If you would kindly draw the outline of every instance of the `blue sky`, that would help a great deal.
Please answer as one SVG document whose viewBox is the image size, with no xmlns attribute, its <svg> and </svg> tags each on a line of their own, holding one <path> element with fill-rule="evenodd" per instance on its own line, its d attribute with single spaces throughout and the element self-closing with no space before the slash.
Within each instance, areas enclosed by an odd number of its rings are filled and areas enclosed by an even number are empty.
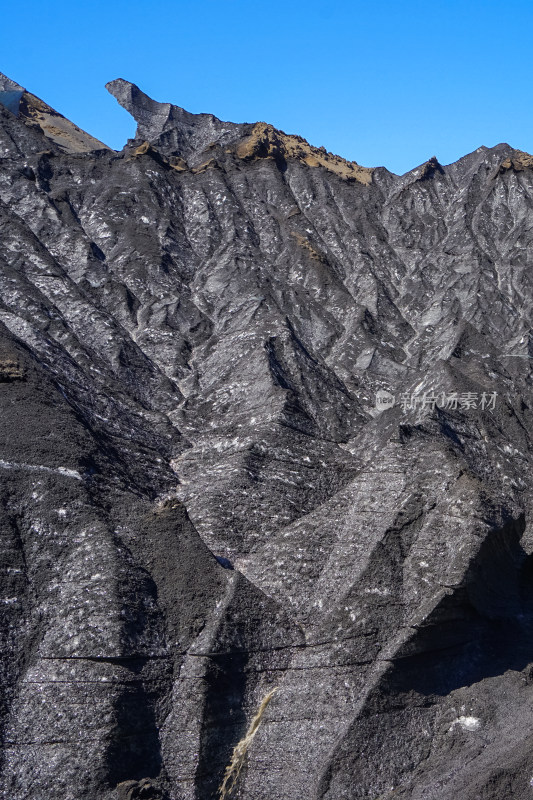
<svg viewBox="0 0 533 800">
<path fill-rule="evenodd" d="M 482 145 L 492 146 L 503 141 L 525 151 L 533 152 L 532 57 L 533 4 L 531 0 L 420 2 L 414 0 L 375 2 L 306 2 L 180 1 L 95 0 L 77 3 L 56 0 L 53 4 L 23 0 L 3 5 L 0 36 L 0 70 L 29 89 L 87 131 L 119 150 L 135 130 L 134 122 L 104 89 L 105 82 L 119 76 L 134 82 L 155 99 L 177 104 L 193 112 L 211 112 L 223 119 L 240 122 L 263 120 L 367 166 L 382 165 L 400 174 L 436 155 L 442 163 L 449 163 Z"/>
</svg>

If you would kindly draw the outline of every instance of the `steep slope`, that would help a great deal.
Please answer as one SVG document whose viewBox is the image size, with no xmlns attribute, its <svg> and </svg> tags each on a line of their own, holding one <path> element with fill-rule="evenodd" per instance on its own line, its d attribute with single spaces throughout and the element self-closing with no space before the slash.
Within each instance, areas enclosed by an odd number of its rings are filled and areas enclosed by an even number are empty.
<svg viewBox="0 0 533 800">
<path fill-rule="evenodd" d="M 493 800 L 530 797 L 532 780 L 533 540 L 531 525 L 531 356 L 533 158 L 506 145 L 480 149 L 448 167 L 433 158 L 400 178 L 381 168 L 367 169 L 263 123 L 237 125 L 154 101 L 123 79 L 107 86 L 138 123 L 137 135 L 117 154 L 64 120 L 51 126 L 52 109 L 0 75 L 0 318 L 2 617 L 1 768 L 4 800 L 213 799 L 235 747 L 268 691 L 279 687 L 263 716 L 232 797 L 242 800 L 344 800 L 394 798 Z M 380 390 L 395 398 L 377 407 Z"/>
</svg>

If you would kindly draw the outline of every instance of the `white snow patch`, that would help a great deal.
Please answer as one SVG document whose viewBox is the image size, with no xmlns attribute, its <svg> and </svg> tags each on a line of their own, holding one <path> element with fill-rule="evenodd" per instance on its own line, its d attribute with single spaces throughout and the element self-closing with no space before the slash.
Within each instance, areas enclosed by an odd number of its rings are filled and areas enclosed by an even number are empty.
<svg viewBox="0 0 533 800">
<path fill-rule="evenodd" d="M 475 731 L 479 729 L 481 725 L 480 719 L 472 716 L 465 716 L 461 715 L 455 720 L 453 722 L 448 731 L 452 731 L 457 724 L 464 730 Z"/>
<path fill-rule="evenodd" d="M 62 467 L 53 468 L 40 465 L 33 465 L 24 463 L 8 462 L 0 459 L 0 468 L 9 469 L 23 469 L 31 471 L 40 471 L 53 474 L 59 474 L 68 477 L 74 478 L 78 480 L 82 480 L 82 477 L 78 471 L 69 469 Z"/>
</svg>

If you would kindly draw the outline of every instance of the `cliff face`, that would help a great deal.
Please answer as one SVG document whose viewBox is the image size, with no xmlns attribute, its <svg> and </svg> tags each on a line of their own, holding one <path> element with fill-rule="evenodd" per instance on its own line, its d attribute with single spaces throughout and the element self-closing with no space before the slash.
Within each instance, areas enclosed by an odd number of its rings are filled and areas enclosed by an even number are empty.
<svg viewBox="0 0 533 800">
<path fill-rule="evenodd" d="M 122 79 L 107 87 L 138 121 L 138 138 L 116 154 L 3 75 L 0 104 L 0 476 L 2 781 L 4 800 L 213 800 L 232 751 L 273 687 L 231 798 L 243 800 L 347 800 L 385 798 L 492 800 L 530 798 L 533 773 L 533 602 L 531 318 L 533 158 L 506 145 L 480 149 L 446 168 L 433 159 L 402 177 L 349 162 L 262 123 L 237 125 L 154 101 Z"/>
</svg>

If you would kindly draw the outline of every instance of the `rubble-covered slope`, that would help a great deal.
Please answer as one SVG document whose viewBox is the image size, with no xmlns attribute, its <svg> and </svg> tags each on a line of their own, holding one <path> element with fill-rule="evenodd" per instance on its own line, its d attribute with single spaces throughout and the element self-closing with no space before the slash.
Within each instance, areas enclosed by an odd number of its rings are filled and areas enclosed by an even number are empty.
<svg viewBox="0 0 533 800">
<path fill-rule="evenodd" d="M 390 797 L 423 800 L 530 798 L 533 791 L 533 600 L 531 319 L 533 251 L 533 158 L 508 146 L 483 147 L 448 167 L 433 159 L 403 176 L 359 166 L 264 123 L 235 124 L 154 101 L 123 79 L 107 86 L 138 122 L 137 136 L 119 154 L 105 147 L 5 76 L 0 76 L 0 500 L 1 774 L 4 800 L 214 800 L 232 751 L 274 686 L 231 798 L 242 800 L 376 800 Z"/>
</svg>

